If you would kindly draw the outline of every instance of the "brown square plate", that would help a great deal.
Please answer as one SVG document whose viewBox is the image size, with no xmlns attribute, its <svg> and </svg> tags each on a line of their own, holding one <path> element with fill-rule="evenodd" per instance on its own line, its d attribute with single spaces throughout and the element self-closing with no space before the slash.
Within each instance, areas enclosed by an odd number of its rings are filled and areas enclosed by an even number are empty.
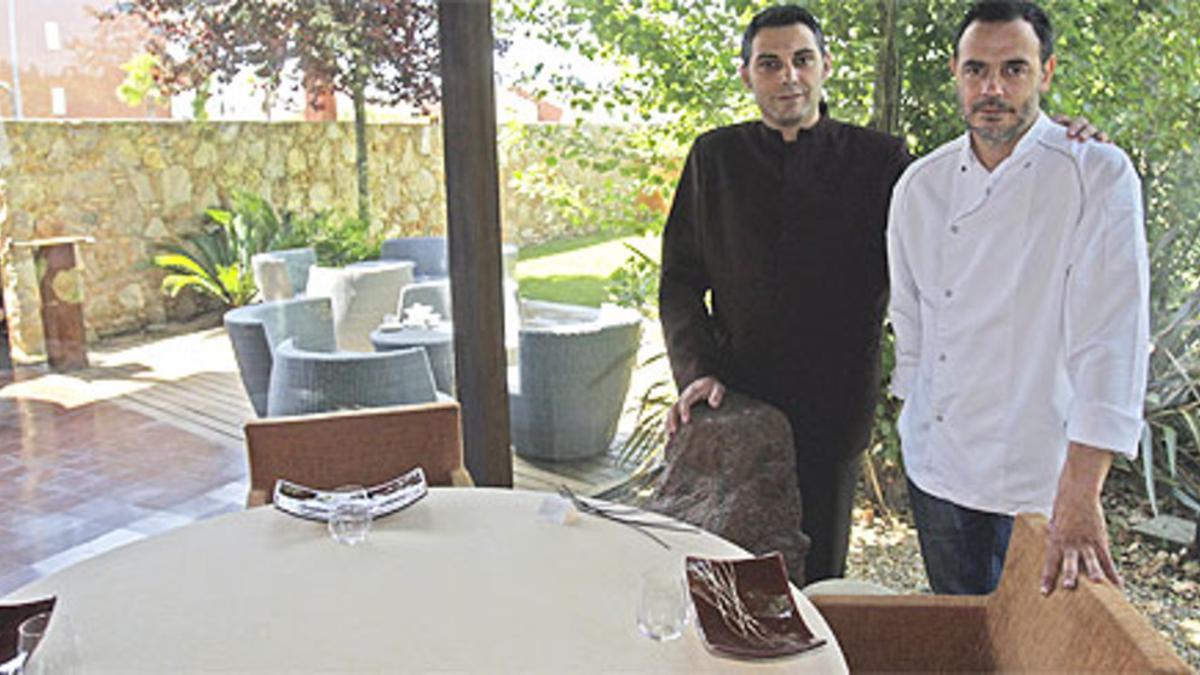
<svg viewBox="0 0 1200 675">
<path fill-rule="evenodd" d="M 792 596 L 782 555 L 777 552 L 766 556 L 746 559 L 724 560 L 690 557 L 685 561 L 688 586 L 702 638 L 709 649 L 717 654 L 741 658 L 773 658 L 799 653 L 823 645 L 826 640 L 815 637 L 802 618 Z"/>
</svg>

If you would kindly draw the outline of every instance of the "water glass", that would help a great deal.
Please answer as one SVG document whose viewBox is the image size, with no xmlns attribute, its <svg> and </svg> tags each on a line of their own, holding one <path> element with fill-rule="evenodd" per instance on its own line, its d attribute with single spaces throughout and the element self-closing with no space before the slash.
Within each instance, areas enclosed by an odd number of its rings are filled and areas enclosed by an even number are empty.
<svg viewBox="0 0 1200 675">
<path fill-rule="evenodd" d="M 372 523 L 371 504 L 364 488 L 358 486 L 345 486 L 335 490 L 334 504 L 328 523 L 329 532 L 335 541 L 350 546 L 354 546 L 366 540 Z"/>
<path fill-rule="evenodd" d="M 637 624 L 641 633 L 647 637 L 657 641 L 668 641 L 680 637 L 689 620 L 690 612 L 690 604 L 687 594 L 684 580 L 681 573 L 664 569 L 655 569 L 644 572 L 641 577 L 637 614 Z"/>
<path fill-rule="evenodd" d="M 31 672 L 30 667 L 33 663 L 32 654 L 44 636 L 48 627 L 51 616 L 51 612 L 41 612 L 27 618 L 18 625 L 17 655 L 22 665 L 17 672 L 22 673 Z"/>
</svg>

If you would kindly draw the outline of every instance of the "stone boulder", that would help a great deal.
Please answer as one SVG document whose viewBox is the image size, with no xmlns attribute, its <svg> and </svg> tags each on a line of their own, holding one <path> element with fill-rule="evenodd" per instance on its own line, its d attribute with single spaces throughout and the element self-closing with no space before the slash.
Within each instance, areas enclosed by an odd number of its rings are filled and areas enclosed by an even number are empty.
<svg viewBox="0 0 1200 675">
<path fill-rule="evenodd" d="M 792 581 L 800 587 L 804 581 L 804 561 L 811 542 L 802 531 L 802 506 L 796 476 L 792 430 L 786 416 L 774 407 L 730 390 L 717 411 L 701 403 L 692 409 L 692 418 L 666 446 L 666 465 L 644 507 L 708 530 L 758 555 L 780 550 L 783 555 Z"/>
</svg>

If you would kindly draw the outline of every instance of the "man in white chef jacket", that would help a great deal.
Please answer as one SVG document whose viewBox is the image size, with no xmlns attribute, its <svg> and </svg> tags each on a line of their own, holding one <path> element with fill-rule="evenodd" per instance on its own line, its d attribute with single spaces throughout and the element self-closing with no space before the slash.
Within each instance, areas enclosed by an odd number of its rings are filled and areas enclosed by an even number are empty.
<svg viewBox="0 0 1200 675">
<path fill-rule="evenodd" d="M 1135 455 L 1141 430 L 1148 352 L 1148 267 L 1139 180 L 1126 154 L 1112 144 L 1074 142 L 1039 110 L 1039 96 L 1049 90 L 1056 66 L 1050 20 L 1033 2 L 976 2 L 960 26 L 951 63 L 967 133 L 911 165 L 894 188 L 889 217 L 888 246 L 896 359 L 892 390 L 905 401 L 899 426 L 913 510 L 926 569 L 935 593 L 988 594 L 998 583 L 1014 514 L 1039 511 L 1050 517 L 1050 537 L 1040 590 L 1075 587 L 1080 573 L 1097 582 L 1121 583 L 1110 553 L 1100 493 L 1114 454 Z"/>
</svg>

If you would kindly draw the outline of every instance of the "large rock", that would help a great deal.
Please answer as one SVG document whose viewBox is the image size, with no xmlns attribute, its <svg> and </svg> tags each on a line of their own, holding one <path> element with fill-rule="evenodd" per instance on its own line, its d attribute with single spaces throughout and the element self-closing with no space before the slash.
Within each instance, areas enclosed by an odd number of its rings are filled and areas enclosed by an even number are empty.
<svg viewBox="0 0 1200 675">
<path fill-rule="evenodd" d="M 758 555 L 778 550 L 784 555 L 792 581 L 801 586 L 804 581 L 804 560 L 811 542 L 802 531 L 802 507 L 796 476 L 792 431 L 785 415 L 774 407 L 741 394 L 728 392 L 720 408 L 715 411 L 702 404 L 693 408 L 691 422 L 683 427 L 666 447 L 666 464 L 645 507 L 706 529 Z"/>
</svg>

